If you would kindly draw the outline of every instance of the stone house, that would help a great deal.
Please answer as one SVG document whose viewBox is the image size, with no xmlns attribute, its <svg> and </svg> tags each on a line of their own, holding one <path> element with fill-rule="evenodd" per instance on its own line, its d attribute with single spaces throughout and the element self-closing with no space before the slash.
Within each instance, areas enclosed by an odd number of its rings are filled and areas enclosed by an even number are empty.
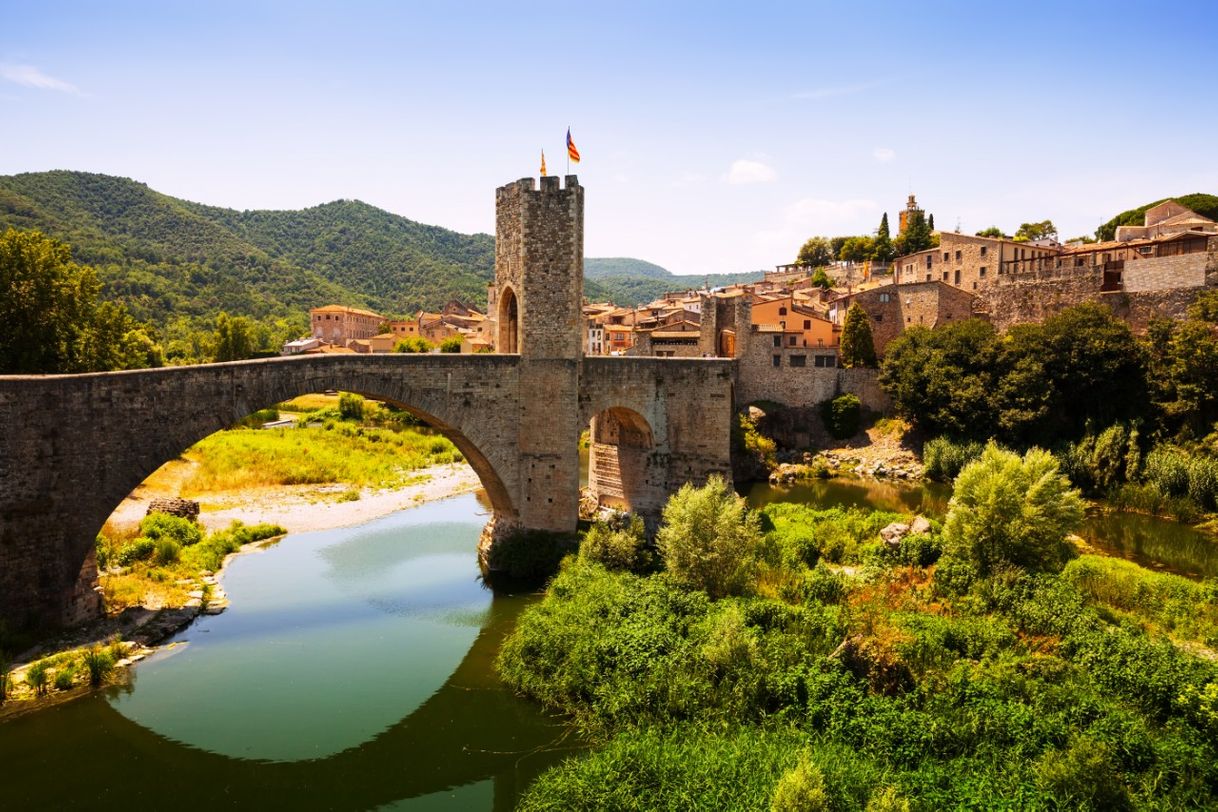
<svg viewBox="0 0 1218 812">
<path fill-rule="evenodd" d="M 977 296 L 939 280 L 932 281 L 903 284 L 894 283 L 839 297 L 830 306 L 829 314 L 835 325 L 844 326 L 846 315 L 851 305 L 857 302 L 868 315 L 876 353 L 881 357 L 887 345 L 907 328 L 921 326 L 932 329 L 978 316 L 975 305 Z"/>
<path fill-rule="evenodd" d="M 1020 242 L 1000 238 L 980 237 L 951 232 L 939 232 L 940 246 L 897 258 L 893 264 L 895 268 L 894 279 L 899 284 L 923 283 L 937 281 L 968 291 L 979 291 L 997 282 L 1005 263 L 1058 256 L 1061 246 L 1047 242 Z"/>
<path fill-rule="evenodd" d="M 371 311 L 337 305 L 330 305 L 310 309 L 311 336 L 337 346 L 346 346 L 350 340 L 371 338 L 381 332 L 380 327 L 385 320 L 383 316 Z"/>
</svg>

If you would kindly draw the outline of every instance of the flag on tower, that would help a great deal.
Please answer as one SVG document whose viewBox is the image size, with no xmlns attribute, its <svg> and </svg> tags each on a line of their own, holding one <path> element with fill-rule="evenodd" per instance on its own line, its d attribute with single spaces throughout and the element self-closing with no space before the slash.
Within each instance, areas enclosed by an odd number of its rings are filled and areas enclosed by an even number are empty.
<svg viewBox="0 0 1218 812">
<path fill-rule="evenodd" d="M 546 164 L 545 161 L 544 150 L 542 150 L 541 155 L 540 174 L 543 178 L 547 176 Z"/>
<path fill-rule="evenodd" d="M 570 128 L 568 128 L 567 137 L 566 136 L 568 155 L 570 160 L 578 163 L 580 160 L 580 154 L 574 143 L 570 132 Z"/>
</svg>

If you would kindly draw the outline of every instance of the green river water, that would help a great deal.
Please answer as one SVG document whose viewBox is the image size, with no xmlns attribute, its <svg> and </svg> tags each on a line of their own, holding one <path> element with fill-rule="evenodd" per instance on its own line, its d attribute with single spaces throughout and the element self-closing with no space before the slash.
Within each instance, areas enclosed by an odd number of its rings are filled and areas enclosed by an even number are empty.
<svg viewBox="0 0 1218 812">
<path fill-rule="evenodd" d="M 417 507 L 360 526 L 290 536 L 274 547 L 232 560 L 223 581 L 233 606 L 222 615 L 200 619 L 176 638 L 186 643 L 135 666 L 128 684 L 0 724 L 0 809 L 72 809 L 204 807 L 279 809 L 510 809 L 535 775 L 583 746 L 569 726 L 504 689 L 493 672 L 494 657 L 518 615 L 536 596 L 494 595 L 479 583 L 475 549 L 487 508 L 472 494 Z M 1194 577 L 1218 575 L 1218 544 L 1188 527 L 1139 515 L 1090 517 L 1083 535 L 1110 553 Z M 757 484 L 747 494 L 754 506 L 777 500 L 942 514 L 948 494 L 943 486 L 904 486 L 870 481 L 830 480 L 783 488 Z"/>
</svg>

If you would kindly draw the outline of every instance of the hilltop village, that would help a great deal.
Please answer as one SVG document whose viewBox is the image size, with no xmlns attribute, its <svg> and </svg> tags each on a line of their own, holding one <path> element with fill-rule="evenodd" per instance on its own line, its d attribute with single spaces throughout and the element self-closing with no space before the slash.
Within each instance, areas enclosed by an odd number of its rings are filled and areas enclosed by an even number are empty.
<svg viewBox="0 0 1218 812">
<path fill-rule="evenodd" d="M 855 387 L 814 372 L 837 368 L 846 313 L 855 303 L 866 313 L 878 357 L 895 337 L 914 325 L 932 329 L 972 318 L 986 319 L 1001 331 L 1020 323 L 1039 322 L 1069 307 L 1090 301 L 1102 303 L 1139 333 L 1156 317 L 1181 317 L 1199 290 L 1218 285 L 1218 223 L 1169 199 L 1146 210 L 1143 224 L 1117 226 L 1112 241 L 1059 243 L 1054 236 L 1033 240 L 936 231 L 930 247 L 886 262 L 837 260 L 823 265 L 781 264 L 755 282 L 718 288 L 676 290 L 644 305 L 623 306 L 610 302 L 584 302 L 583 351 L 588 356 L 725 357 L 739 360 L 744 401 L 762 397 L 812 402 Z M 494 352 L 499 331 L 493 301 L 486 313 L 455 299 L 437 312 L 420 311 L 413 319 L 393 320 L 371 311 L 331 304 L 310 310 L 311 335 L 285 344 L 282 353 L 372 353 L 439 348 L 449 352 Z M 898 237 L 926 219 L 913 194 L 899 217 Z M 872 391 L 864 400 L 883 400 L 877 389 Z M 811 374 L 786 373 L 807 368 Z"/>
</svg>

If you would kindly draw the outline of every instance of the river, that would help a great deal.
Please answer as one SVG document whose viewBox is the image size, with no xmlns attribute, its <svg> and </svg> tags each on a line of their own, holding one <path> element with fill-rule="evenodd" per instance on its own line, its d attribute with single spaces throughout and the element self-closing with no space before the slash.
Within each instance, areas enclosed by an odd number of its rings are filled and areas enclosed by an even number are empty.
<svg viewBox="0 0 1218 812">
<path fill-rule="evenodd" d="M 155 655 L 131 670 L 131 683 L 0 724 L 1 797 L 5 808 L 156 808 L 174 805 L 309 809 L 512 809 L 520 792 L 535 775 L 581 745 L 564 724 L 504 688 L 494 674 L 493 659 L 520 611 L 537 597 L 494 595 L 479 583 L 475 548 L 487 511 L 473 494 L 423 505 L 360 526 L 290 536 L 270 549 L 232 559 L 223 580 L 233 606 L 222 615 L 203 617 L 174 639 L 183 644 Z"/>
</svg>

